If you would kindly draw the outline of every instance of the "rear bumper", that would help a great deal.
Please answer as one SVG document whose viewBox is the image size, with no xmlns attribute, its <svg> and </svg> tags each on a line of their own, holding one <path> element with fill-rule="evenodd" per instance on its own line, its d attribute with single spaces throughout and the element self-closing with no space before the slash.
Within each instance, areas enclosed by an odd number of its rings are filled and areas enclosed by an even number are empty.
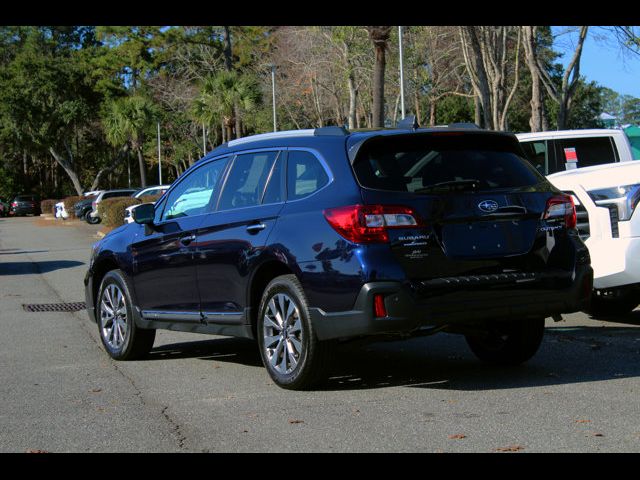
<svg viewBox="0 0 640 480">
<path fill-rule="evenodd" d="M 640 283 L 640 237 L 632 237 L 630 238 L 608 238 L 602 239 L 590 238 L 585 242 L 589 249 L 592 264 L 594 271 L 594 289 L 605 289 Z"/>
<path fill-rule="evenodd" d="M 423 327 L 478 327 L 491 320 L 502 320 L 518 318 L 549 317 L 557 314 L 570 313 L 585 309 L 588 305 L 593 284 L 593 271 L 589 265 L 579 265 L 573 275 L 564 282 L 545 281 L 534 285 L 525 285 L 450 289 L 446 291 L 418 292 L 398 282 L 371 282 L 362 286 L 352 310 L 345 312 L 326 312 L 319 308 L 309 308 L 312 322 L 320 340 L 382 334 L 409 334 Z M 387 317 L 376 318 L 374 314 L 373 299 L 375 294 L 383 294 Z"/>
</svg>

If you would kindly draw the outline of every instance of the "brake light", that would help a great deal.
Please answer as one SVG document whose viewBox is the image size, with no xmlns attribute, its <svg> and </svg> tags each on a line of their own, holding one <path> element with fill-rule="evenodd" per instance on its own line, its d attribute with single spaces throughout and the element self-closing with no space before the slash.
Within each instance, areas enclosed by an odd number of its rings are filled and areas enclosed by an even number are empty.
<svg viewBox="0 0 640 480">
<path fill-rule="evenodd" d="M 573 229 L 571 228 L 576 228 L 577 222 L 577 218 L 575 206 L 572 197 L 568 195 L 560 195 L 549 198 L 547 201 L 545 212 L 543 216 L 544 220 L 563 217 L 566 228 Z"/>
<path fill-rule="evenodd" d="M 374 313 L 376 318 L 382 318 L 387 316 L 387 313 L 384 302 L 384 295 L 380 294 L 374 294 Z"/>
<path fill-rule="evenodd" d="M 323 213 L 329 224 L 341 235 L 348 240 L 357 243 L 385 243 L 389 241 L 387 229 L 394 228 L 413 228 L 421 226 L 413 209 L 405 206 L 381 205 L 353 205 L 349 206 L 326 209 Z"/>
<path fill-rule="evenodd" d="M 11 205 L 13 207 L 17 207 L 18 205 L 18 203 L 16 202 L 12 202 Z"/>
</svg>

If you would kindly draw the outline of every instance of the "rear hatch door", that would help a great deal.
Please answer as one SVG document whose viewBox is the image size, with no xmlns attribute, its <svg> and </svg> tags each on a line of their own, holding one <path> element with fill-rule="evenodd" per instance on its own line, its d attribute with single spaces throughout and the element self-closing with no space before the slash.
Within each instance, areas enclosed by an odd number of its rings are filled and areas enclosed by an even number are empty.
<svg viewBox="0 0 640 480">
<path fill-rule="evenodd" d="M 422 280 L 493 275 L 520 275 L 522 279 L 532 278 L 532 273 L 570 267 L 568 260 L 557 259 L 560 247 L 568 248 L 564 225 L 547 222 L 543 217 L 548 199 L 558 192 L 523 158 L 517 140 L 510 135 L 476 131 L 384 136 L 373 138 L 361 146 L 353 164 L 355 174 L 361 184 L 365 204 L 396 204 L 410 206 L 419 218 L 421 227 L 392 229 L 388 232 L 392 251 L 410 279 Z"/>
</svg>

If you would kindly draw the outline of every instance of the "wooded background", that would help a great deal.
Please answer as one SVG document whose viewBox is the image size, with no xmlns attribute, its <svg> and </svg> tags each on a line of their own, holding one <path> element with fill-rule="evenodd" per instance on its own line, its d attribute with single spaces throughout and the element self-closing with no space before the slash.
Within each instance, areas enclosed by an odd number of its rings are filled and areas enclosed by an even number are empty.
<svg viewBox="0 0 640 480">
<path fill-rule="evenodd" d="M 277 130 L 343 125 L 350 129 L 393 126 L 401 119 L 398 27 L 384 26 L 247 26 L 129 26 L 107 27 L 77 26 L 0 27 L 0 198 L 29 191 L 51 199 L 98 188 L 141 186 L 158 183 L 157 129 L 160 124 L 163 183 L 171 182 L 204 154 L 229 139 L 273 130 L 271 71 L 275 68 Z M 566 69 L 560 61 L 550 26 L 403 26 L 404 85 L 406 113 L 416 115 L 421 126 L 473 121 L 484 128 L 519 132 L 603 126 L 598 118 L 603 111 L 617 117 L 620 123 L 640 124 L 640 99 L 619 93 L 580 76 L 580 63 L 585 37 L 600 33 L 616 40 L 621 50 L 637 54 L 639 43 L 635 27 L 572 27 L 576 40 Z"/>
</svg>

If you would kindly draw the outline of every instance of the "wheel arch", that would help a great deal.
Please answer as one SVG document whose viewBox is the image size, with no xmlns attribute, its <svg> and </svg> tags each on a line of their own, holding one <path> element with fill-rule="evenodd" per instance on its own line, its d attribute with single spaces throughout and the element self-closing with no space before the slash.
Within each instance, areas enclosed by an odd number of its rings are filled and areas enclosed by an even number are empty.
<svg viewBox="0 0 640 480">
<path fill-rule="evenodd" d="M 258 311 L 259 306 L 262 295 L 267 285 L 275 278 L 282 275 L 295 274 L 295 272 L 286 264 L 278 260 L 272 259 L 261 264 L 255 271 L 250 282 L 247 297 L 247 305 L 249 313 L 249 320 L 254 338 L 256 339 Z"/>
</svg>

